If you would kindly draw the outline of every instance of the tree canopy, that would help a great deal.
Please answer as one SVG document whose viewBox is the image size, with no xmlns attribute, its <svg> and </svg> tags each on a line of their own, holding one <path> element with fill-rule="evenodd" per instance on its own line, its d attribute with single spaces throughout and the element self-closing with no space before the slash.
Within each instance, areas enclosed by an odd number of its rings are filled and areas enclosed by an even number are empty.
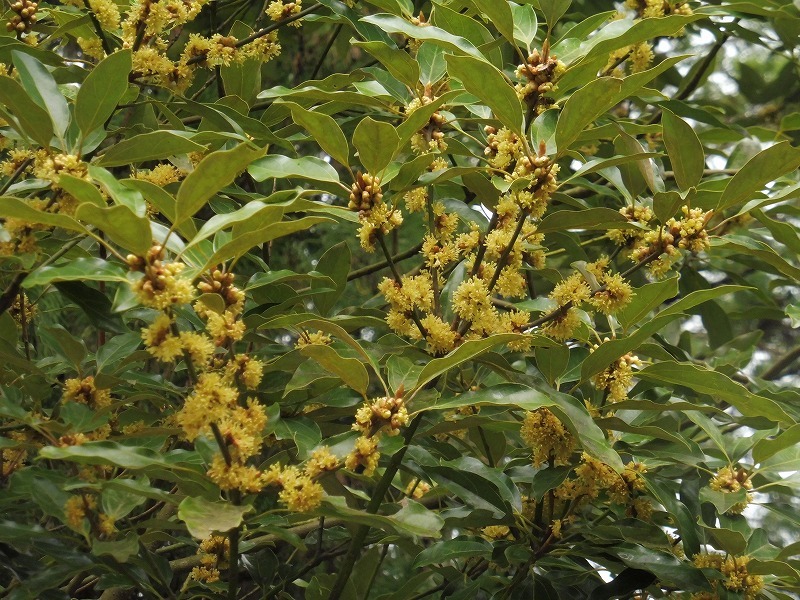
<svg viewBox="0 0 800 600">
<path fill-rule="evenodd" d="M 800 5 L 799 1 L 569 0 L 41 0 L 9 0 L 0 54 L 0 597 L 12 599 L 127 598 L 328 598 L 400 600 L 427 598 L 562 598 L 791 599 L 800 594 L 799 482 L 800 224 Z"/>
</svg>

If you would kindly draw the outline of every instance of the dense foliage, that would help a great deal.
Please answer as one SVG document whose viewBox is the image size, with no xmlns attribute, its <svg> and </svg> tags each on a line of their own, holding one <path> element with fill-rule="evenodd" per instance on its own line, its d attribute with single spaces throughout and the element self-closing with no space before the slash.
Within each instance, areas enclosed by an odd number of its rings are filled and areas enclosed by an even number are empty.
<svg viewBox="0 0 800 600">
<path fill-rule="evenodd" d="M 265 0 L 8 0 L 0 46 L 0 504 L 0 596 L 14 599 L 111 598 L 585 598 L 788 599 L 800 592 L 797 488 L 800 465 L 800 394 L 796 388 L 800 313 L 800 177 L 799 3 L 790 1 L 594 0 Z"/>
</svg>

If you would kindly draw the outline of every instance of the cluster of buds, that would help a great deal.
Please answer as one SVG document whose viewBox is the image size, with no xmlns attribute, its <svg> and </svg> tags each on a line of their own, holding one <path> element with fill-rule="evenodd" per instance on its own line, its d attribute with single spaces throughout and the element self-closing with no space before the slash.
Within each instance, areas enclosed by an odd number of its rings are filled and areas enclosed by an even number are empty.
<svg viewBox="0 0 800 600">
<path fill-rule="evenodd" d="M 444 134 L 442 128 L 446 121 L 444 116 L 437 110 L 430 117 L 428 123 L 413 136 L 411 142 L 413 150 L 419 154 L 425 154 L 434 151 L 444 152 L 447 148 L 447 144 L 444 139 Z M 425 86 L 424 95 L 420 98 L 415 98 L 406 108 L 406 114 L 409 115 L 419 108 L 428 105 L 435 100 L 431 88 L 430 84 Z"/>
<path fill-rule="evenodd" d="M 233 273 L 222 271 L 219 269 L 214 269 L 201 281 L 197 285 L 198 290 L 203 293 L 220 295 L 223 299 L 227 308 L 232 307 L 237 307 L 244 301 L 244 295 L 242 291 L 234 285 L 234 277 Z"/>
<path fill-rule="evenodd" d="M 551 93 L 556 89 L 556 82 L 565 71 L 565 65 L 554 56 L 549 54 L 549 45 L 546 41 L 541 52 L 534 49 L 525 62 L 517 67 L 516 76 L 524 82 L 516 85 L 517 96 L 536 114 L 540 114 L 555 103 L 554 99 L 546 97 L 546 94 Z"/>
<path fill-rule="evenodd" d="M 750 475 L 745 469 L 741 468 L 724 467 L 713 477 L 709 484 L 710 488 L 715 491 L 725 493 L 736 493 L 743 489 L 746 490 L 745 500 L 732 505 L 726 512 L 726 514 L 733 515 L 741 514 L 746 507 L 753 500 L 753 495 L 749 492 L 753 487 Z"/>
<path fill-rule="evenodd" d="M 627 8 L 635 10 L 637 18 L 655 18 L 672 15 L 683 15 L 688 16 L 694 13 L 686 0 L 669 1 L 667 0 L 626 0 L 625 4 Z"/>
<path fill-rule="evenodd" d="M 18 0 L 11 4 L 11 9 L 15 14 L 7 23 L 6 27 L 9 32 L 23 33 L 27 31 L 36 23 L 37 19 L 36 13 L 38 7 L 38 3 L 30 0 Z"/>
<path fill-rule="evenodd" d="M 487 136 L 487 142 L 484 153 L 493 167 L 504 169 L 521 155 L 522 151 L 522 146 L 521 141 L 517 135 L 504 127 L 499 130 L 492 126 L 487 126 L 483 129 Z"/>
<path fill-rule="evenodd" d="M 178 277 L 184 268 L 184 264 L 177 262 L 166 262 L 162 261 L 164 249 L 160 244 L 154 244 L 143 257 L 130 254 L 126 258 L 130 270 L 144 273 L 143 278 L 134 284 L 134 289 L 143 305 L 159 309 L 166 309 L 174 305 L 185 304 L 192 300 L 193 294 L 191 283 L 188 279 L 182 279 Z"/>
<path fill-rule="evenodd" d="M 398 391 L 395 397 L 382 397 L 366 403 L 356 412 L 355 422 L 352 426 L 354 430 L 361 431 L 364 435 L 372 437 L 381 432 L 385 431 L 390 436 L 397 435 L 401 427 L 408 423 L 409 416 L 402 395 L 402 391 Z"/>
<path fill-rule="evenodd" d="M 372 209 L 374 205 L 381 203 L 383 196 L 380 185 L 381 181 L 380 178 L 366 173 L 363 174 L 359 171 L 356 176 L 356 181 L 352 184 L 348 207 L 352 211 L 368 211 Z"/>
<path fill-rule="evenodd" d="M 681 220 L 671 219 L 667 222 L 667 226 L 671 235 L 678 240 L 678 247 L 693 252 L 699 252 L 709 247 L 709 237 L 705 228 L 708 222 L 713 215 L 712 211 L 705 212 L 699 208 L 694 208 L 690 209 L 687 205 L 681 208 L 684 216 Z"/>
</svg>

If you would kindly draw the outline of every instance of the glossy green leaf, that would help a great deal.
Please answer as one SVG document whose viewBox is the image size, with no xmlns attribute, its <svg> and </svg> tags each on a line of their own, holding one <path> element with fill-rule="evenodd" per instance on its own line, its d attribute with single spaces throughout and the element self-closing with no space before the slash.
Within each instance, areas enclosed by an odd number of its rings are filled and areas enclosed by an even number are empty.
<svg viewBox="0 0 800 600">
<path fill-rule="evenodd" d="M 512 131 L 516 133 L 522 133 L 523 111 L 521 103 L 512 85 L 498 69 L 487 62 L 470 56 L 446 55 L 449 74 L 461 81 L 467 91 L 481 99 L 492 111 L 497 119 Z"/>
<path fill-rule="evenodd" d="M 131 252 L 140 256 L 145 254 L 152 245 L 152 237 L 149 220 L 134 214 L 129 207 L 120 205 L 104 208 L 88 203 L 84 203 L 78 207 L 75 214 L 77 219 L 94 226 L 103 231 L 112 242 Z"/>
<path fill-rule="evenodd" d="M 382 173 L 395 156 L 399 148 L 400 140 L 396 130 L 391 124 L 366 117 L 359 122 L 353 134 L 353 143 L 358 151 L 359 160 L 369 174 L 376 176 Z"/>
<path fill-rule="evenodd" d="M 178 506 L 178 518 L 184 521 L 191 535 L 198 539 L 206 539 L 214 533 L 224 533 L 239 526 L 242 522 L 245 514 L 253 509 L 248 505 L 237 506 L 229 502 L 212 502 L 200 497 L 185 497 Z"/>
<path fill-rule="evenodd" d="M 7 218 L 11 218 L 18 219 L 25 222 L 45 225 L 83 233 L 87 232 L 85 228 L 78 221 L 71 217 L 57 213 L 44 212 L 33 207 L 29 204 L 21 199 L 10 197 L 0 197 L 0 216 Z"/>
<path fill-rule="evenodd" d="M 173 156 L 205 151 L 206 147 L 193 141 L 189 137 L 178 132 L 160 130 L 133 136 L 108 148 L 99 158 L 96 164 L 106 167 L 110 167 L 141 163 L 158 159 L 163 159 Z"/>
<path fill-rule="evenodd" d="M 351 39 L 351 44 L 362 48 L 381 62 L 394 77 L 412 89 L 416 87 L 420 77 L 420 65 L 404 50 L 392 47 L 381 41 L 374 41 L 362 42 Z"/>
<path fill-rule="evenodd" d="M 668 300 L 675 297 L 679 292 L 679 277 L 673 276 L 635 289 L 633 298 L 630 303 L 617 313 L 616 316 L 622 326 L 627 329 L 643 320 L 652 311 Z"/>
<path fill-rule="evenodd" d="M 59 177 L 59 186 L 79 201 L 79 203 L 88 202 L 99 207 L 106 207 L 107 203 L 98 189 L 91 183 L 83 179 L 66 174 L 61 174 Z"/>
<path fill-rule="evenodd" d="M 555 142 L 559 155 L 563 155 L 584 129 L 617 102 L 616 98 L 622 87 L 622 80 L 609 77 L 600 77 L 590 82 L 572 94 L 564 105 L 558 120 L 555 133 Z"/>
<path fill-rule="evenodd" d="M 101 60 L 89 73 L 79 89 L 75 104 L 75 119 L 83 135 L 87 136 L 97 128 L 102 126 L 113 114 L 119 102 L 127 90 L 129 75 L 132 68 L 132 59 L 130 50 L 120 50 Z"/>
<path fill-rule="evenodd" d="M 63 264 L 46 266 L 35 270 L 26 277 L 24 284 L 27 287 L 46 285 L 55 281 L 110 281 L 127 282 L 126 276 L 127 270 L 116 264 L 97 258 L 78 258 Z"/>
<path fill-rule="evenodd" d="M 763 417 L 779 423 L 793 424 L 793 420 L 781 407 L 778 403 L 765 397 L 756 395 L 740 384 L 735 382 L 723 374 L 693 364 L 673 362 L 657 362 L 638 372 L 637 377 L 650 381 L 688 387 L 699 393 L 708 395 L 730 404 L 746 416 Z"/>
<path fill-rule="evenodd" d="M 320 258 L 316 266 L 318 272 L 328 276 L 335 283 L 335 291 L 316 294 L 314 299 L 315 306 L 322 316 L 327 316 L 333 307 L 344 292 L 347 284 L 347 278 L 350 271 L 351 259 L 351 253 L 348 245 L 344 242 L 340 242 L 327 250 Z M 328 285 L 320 280 L 316 280 L 311 283 L 312 290 Z"/>
<path fill-rule="evenodd" d="M 537 232 L 542 233 L 569 230 L 593 230 L 616 229 L 628 222 L 618 211 L 607 208 L 590 208 L 583 210 L 558 210 L 547 215 L 537 227 Z"/>
<path fill-rule="evenodd" d="M 555 25 L 564 15 L 569 10 L 572 0 L 539 0 L 539 6 L 545 17 L 549 30 L 553 29 Z"/>
<path fill-rule="evenodd" d="M 48 114 L 44 109 L 33 103 L 23 87 L 15 80 L 4 75 L 0 75 L 0 104 L 8 108 L 19 123 L 22 135 L 28 135 L 41 146 L 45 148 L 49 147 L 53 136 L 54 128 Z"/>
<path fill-rule="evenodd" d="M 369 377 L 366 369 L 358 359 L 342 357 L 336 350 L 326 345 L 312 344 L 304 347 L 301 351 L 303 355 L 308 356 L 314 360 L 326 370 L 340 378 L 345 384 L 365 397 L 369 383 Z"/>
<path fill-rule="evenodd" d="M 479 59 L 483 58 L 480 52 L 468 41 L 458 36 L 451 34 L 444 30 L 434 26 L 421 26 L 415 25 L 405 19 L 387 14 L 376 14 L 361 18 L 363 22 L 375 25 L 387 33 L 402 33 L 408 37 L 422 41 L 429 41 L 450 50 L 472 56 Z"/>
<path fill-rule="evenodd" d="M 735 206 L 749 200 L 767 184 L 780 177 L 790 174 L 800 166 L 800 149 L 794 148 L 789 142 L 785 141 L 768 148 L 759 153 L 747 162 L 729 182 L 723 193 L 716 210 L 721 211 Z"/>
<path fill-rule="evenodd" d="M 256 181 L 262 181 L 274 178 L 278 179 L 295 177 L 315 181 L 338 183 L 339 179 L 337 172 L 329 163 L 315 157 L 304 157 L 296 159 L 278 155 L 270 155 L 255 161 L 248 167 L 248 171 Z"/>
<path fill-rule="evenodd" d="M 46 67 L 34 57 L 25 53 L 15 51 L 12 52 L 15 65 L 19 74 L 19 79 L 23 87 L 33 102 L 48 113 L 53 124 L 56 135 L 63 136 L 67 130 L 71 117 L 69 107 L 64 96 L 58 88 L 54 78 Z"/>
<path fill-rule="evenodd" d="M 537 367 L 550 385 L 554 385 L 559 376 L 564 372 L 569 362 L 570 354 L 569 347 L 565 345 L 560 345 L 552 347 L 536 347 L 534 352 Z"/>
<path fill-rule="evenodd" d="M 176 225 L 191 217 L 215 194 L 224 187 L 228 185 L 255 160 L 264 155 L 264 149 L 254 148 L 246 144 L 242 144 L 230 150 L 220 150 L 207 155 L 183 181 L 178 190 L 176 197 Z"/>
<path fill-rule="evenodd" d="M 664 143 L 666 147 L 679 189 L 686 190 L 700 182 L 705 165 L 704 149 L 697 135 L 688 123 L 667 109 L 663 109 L 662 118 Z"/>
<path fill-rule="evenodd" d="M 330 116 L 321 112 L 308 110 L 295 103 L 285 103 L 290 107 L 293 119 L 299 125 L 306 129 L 325 152 L 342 165 L 349 166 L 349 145 L 338 123 Z"/>
<path fill-rule="evenodd" d="M 472 0 L 472 2 L 478 10 L 484 14 L 487 19 L 507 41 L 514 44 L 515 24 L 511 9 L 508 2 L 497 1 L 493 0 Z"/>
<path fill-rule="evenodd" d="M 491 545 L 484 541 L 451 540 L 436 543 L 426 548 L 417 555 L 412 565 L 412 568 L 419 568 L 434 564 L 439 564 L 466 558 L 477 557 L 475 556 L 484 557 L 491 555 Z"/>
<path fill-rule="evenodd" d="M 795 445 L 800 444 L 800 424 L 795 424 L 790 427 L 773 438 L 767 438 L 757 441 L 754 445 L 752 451 L 753 460 L 756 465 L 761 463 L 781 451 Z"/>
<path fill-rule="evenodd" d="M 511 7 L 513 15 L 513 33 L 515 40 L 525 45 L 527 50 L 530 51 L 538 31 L 538 22 L 535 11 L 532 6 L 526 4 L 520 5 L 512 3 Z"/>
</svg>

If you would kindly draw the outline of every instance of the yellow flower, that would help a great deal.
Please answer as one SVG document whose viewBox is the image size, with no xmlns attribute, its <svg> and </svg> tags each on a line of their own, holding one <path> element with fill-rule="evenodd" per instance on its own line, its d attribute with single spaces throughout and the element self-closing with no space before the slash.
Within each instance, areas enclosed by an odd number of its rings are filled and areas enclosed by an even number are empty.
<svg viewBox="0 0 800 600">
<path fill-rule="evenodd" d="M 753 486 L 750 476 L 745 470 L 741 468 L 734 470 L 730 465 L 719 470 L 709 483 L 709 487 L 713 490 L 725 493 L 736 493 L 743 489 L 746 490 L 751 490 Z M 736 515 L 741 514 L 746 507 L 753 500 L 753 495 L 748 491 L 744 501 L 736 503 L 727 510 L 725 514 Z"/>
<path fill-rule="evenodd" d="M 453 331 L 450 325 L 434 314 L 430 314 L 422 318 L 421 322 L 427 334 L 426 339 L 428 351 L 434 354 L 445 354 L 454 349 L 459 338 L 457 332 Z"/>
<path fill-rule="evenodd" d="M 534 466 L 538 467 L 552 460 L 554 465 L 567 464 L 576 446 L 575 438 L 564 426 L 562 422 L 547 408 L 541 408 L 535 411 L 527 412 L 520 431 L 523 441 L 532 450 Z"/>
<path fill-rule="evenodd" d="M 283 487 L 278 497 L 279 501 L 285 504 L 290 511 L 297 512 L 307 512 L 315 509 L 321 504 L 324 494 L 323 488 L 306 474 L 302 472 L 296 467 L 287 467 L 281 472 L 280 483 Z"/>
<path fill-rule="evenodd" d="M 749 575 L 747 567 L 750 560 L 749 556 L 724 555 L 713 553 L 700 553 L 693 557 L 694 564 L 699 568 L 707 568 L 719 571 L 724 577 L 721 581 L 722 585 L 729 591 L 742 594 L 745 600 L 754 600 L 763 589 L 764 585 L 763 577 L 759 575 Z M 708 597 L 707 593 L 692 594 L 692 600 L 701 600 L 704 594 Z M 712 580 L 711 585 L 715 593 L 719 584 L 717 580 Z M 717 598 L 718 594 L 714 593 L 712 598 Z"/>
<path fill-rule="evenodd" d="M 263 376 L 264 363 L 260 360 L 245 354 L 236 354 L 234 359 L 228 362 L 226 366 L 226 370 L 228 377 L 237 377 L 242 385 L 251 390 L 256 389 L 259 385 Z"/>
<path fill-rule="evenodd" d="M 97 409 L 106 407 L 110 405 L 112 401 L 109 389 L 97 389 L 94 382 L 94 377 L 88 376 L 82 380 L 76 379 L 67 379 L 64 384 L 65 387 L 62 402 L 72 401 L 89 406 L 91 408 Z"/>
<path fill-rule="evenodd" d="M 164 362 L 171 362 L 181 355 L 183 346 L 179 337 L 171 334 L 172 319 L 166 314 L 160 314 L 150 326 L 142 329 L 142 338 L 148 352 L 155 357 Z"/>
<path fill-rule="evenodd" d="M 205 366 L 213 354 L 215 349 L 213 342 L 206 335 L 194 332 L 181 332 L 179 338 L 182 349 L 188 353 L 193 363 L 198 366 Z"/>
<path fill-rule="evenodd" d="M 371 437 L 385 431 L 390 436 L 397 435 L 401 427 L 408 423 L 409 417 L 402 397 L 382 397 L 366 403 L 357 410 L 354 423 L 352 429 L 361 431 L 363 435 Z"/>
<path fill-rule="evenodd" d="M 302 348 L 309 345 L 328 345 L 332 343 L 332 339 L 330 335 L 326 334 L 321 331 L 313 332 L 309 333 L 304 331 L 297 340 L 296 345 L 297 348 Z"/>
<path fill-rule="evenodd" d="M 305 466 L 304 471 L 308 477 L 316 477 L 324 472 L 337 469 L 341 461 L 333 454 L 327 446 L 323 446 L 313 451 Z"/>
<path fill-rule="evenodd" d="M 357 472 L 362 472 L 366 476 L 371 476 L 377 467 L 380 458 L 380 454 L 377 448 L 377 439 L 373 437 L 362 436 L 356 440 L 353 451 L 346 457 L 345 466 L 349 470 Z"/>
<path fill-rule="evenodd" d="M 208 311 L 207 316 L 206 328 L 214 340 L 215 345 L 221 346 L 230 340 L 232 342 L 241 340 L 245 333 L 245 326 L 244 322 L 238 319 L 236 314 L 231 311 L 226 311 L 222 314 Z"/>
</svg>

